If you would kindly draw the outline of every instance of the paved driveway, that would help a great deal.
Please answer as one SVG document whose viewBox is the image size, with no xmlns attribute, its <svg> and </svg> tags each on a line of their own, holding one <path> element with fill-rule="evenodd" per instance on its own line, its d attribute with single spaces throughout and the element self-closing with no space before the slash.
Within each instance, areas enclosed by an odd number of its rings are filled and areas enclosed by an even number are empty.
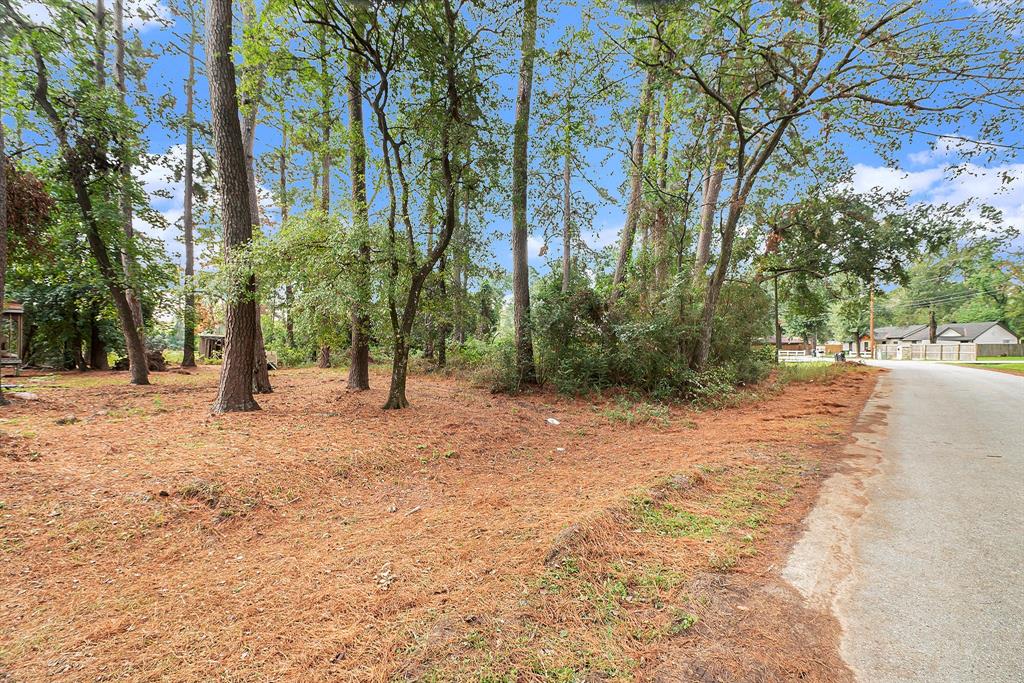
<svg viewBox="0 0 1024 683">
<path fill-rule="evenodd" d="M 978 369 L 923 362 L 877 362 L 890 370 L 868 406 L 851 469 L 830 479 L 784 574 L 808 599 L 832 608 L 843 628 L 841 652 L 860 682 L 875 683 L 898 681 L 1014 683 L 1024 682 L 1024 377 Z"/>
</svg>

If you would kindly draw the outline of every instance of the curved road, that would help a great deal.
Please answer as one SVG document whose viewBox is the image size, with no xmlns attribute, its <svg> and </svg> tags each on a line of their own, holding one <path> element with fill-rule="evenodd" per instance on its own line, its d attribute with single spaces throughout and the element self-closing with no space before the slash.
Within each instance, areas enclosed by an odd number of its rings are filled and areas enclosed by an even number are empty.
<svg viewBox="0 0 1024 683">
<path fill-rule="evenodd" d="M 851 468 L 827 481 L 803 539 L 797 545 L 784 574 L 808 599 L 832 608 L 843 629 L 841 650 L 845 660 L 862 683 L 917 681 L 933 683 L 1024 682 L 1024 377 L 981 369 L 926 362 L 877 362 L 889 369 L 865 411 Z"/>
</svg>

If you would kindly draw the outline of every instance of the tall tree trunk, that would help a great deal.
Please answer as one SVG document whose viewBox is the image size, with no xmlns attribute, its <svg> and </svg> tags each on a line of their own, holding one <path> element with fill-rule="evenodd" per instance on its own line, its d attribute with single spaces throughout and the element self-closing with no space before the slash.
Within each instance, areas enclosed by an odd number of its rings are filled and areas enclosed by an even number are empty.
<svg viewBox="0 0 1024 683">
<path fill-rule="evenodd" d="M 94 61 L 95 81 L 98 89 L 103 90 L 106 86 L 106 24 L 107 15 L 105 7 L 105 0 L 96 0 L 94 10 L 94 21 L 95 25 L 94 44 Z"/>
<path fill-rule="evenodd" d="M 115 305 L 123 333 L 130 366 L 130 383 L 138 385 L 148 385 L 148 362 L 143 339 L 136 326 L 133 313 L 121 280 L 123 273 L 119 274 L 115 268 L 94 213 L 85 172 L 78 164 L 77 156 L 67 148 L 64 159 L 68 163 L 69 174 L 86 230 L 86 235 L 92 255 L 96 261 L 102 277 L 107 286 Z"/>
<path fill-rule="evenodd" d="M 729 212 L 722 234 L 721 254 L 706 287 L 699 328 L 698 344 L 691 360 L 692 369 L 699 371 L 704 368 L 710 355 L 711 345 L 714 328 L 714 320 L 721 291 L 730 267 L 732 250 L 736 229 L 745 199 L 739 188 L 739 179 L 730 201 Z"/>
<path fill-rule="evenodd" d="M 632 147 L 631 156 L 630 193 L 628 204 L 626 220 L 621 237 L 619 254 L 613 277 L 612 288 L 609 302 L 614 303 L 621 294 L 621 286 L 625 279 L 626 273 L 632 253 L 635 235 L 640 216 L 643 196 L 643 168 L 646 136 L 653 94 L 654 74 L 653 70 L 648 70 L 646 79 L 641 94 L 636 133 Z"/>
<path fill-rule="evenodd" d="M 185 140 L 183 216 L 183 238 L 185 254 L 184 275 L 185 279 L 184 296 L 184 335 L 182 367 L 195 367 L 195 340 L 196 312 L 194 270 L 194 217 L 193 213 L 194 181 L 194 101 L 195 75 L 195 48 L 198 37 L 195 14 L 193 10 L 190 20 L 191 29 L 188 46 L 188 75 L 185 86 L 186 100 Z"/>
<path fill-rule="evenodd" d="M 394 346 L 391 382 L 389 386 L 389 394 L 383 409 L 402 409 L 408 407 L 409 403 L 406 394 L 409 350 L 406 337 L 403 333 L 395 336 Z"/>
<path fill-rule="evenodd" d="M 329 215 L 331 200 L 331 156 L 329 147 L 331 130 L 330 115 L 330 92 L 328 84 L 328 74 L 326 60 L 326 32 L 322 31 L 320 36 L 321 100 L 321 112 L 323 119 L 323 147 L 321 155 L 321 167 L 320 171 L 322 187 L 320 189 L 320 209 L 325 217 Z M 331 364 L 331 349 L 329 345 L 321 345 L 318 367 L 323 368 L 329 368 Z"/>
<path fill-rule="evenodd" d="M 144 342 L 144 329 L 141 302 L 133 288 L 133 284 L 138 268 L 131 250 L 134 238 L 133 215 L 129 185 L 133 179 L 128 155 L 129 151 L 126 145 L 122 152 L 122 174 L 125 186 L 120 197 L 123 227 L 125 238 L 125 246 L 121 251 L 121 259 L 127 285 L 126 292 L 136 325 Z M 125 59 L 124 13 L 124 0 L 115 0 L 115 76 L 121 108 L 127 108 L 127 89 Z"/>
<path fill-rule="evenodd" d="M 366 189 L 366 146 L 363 116 L 362 91 L 362 70 L 358 55 L 349 55 L 347 69 L 349 118 L 350 166 L 353 219 L 353 226 L 360 240 L 355 268 L 356 292 L 351 311 L 351 340 L 348 388 L 354 390 L 369 390 L 369 350 L 370 318 L 367 310 L 371 294 L 370 271 L 370 246 L 368 241 L 369 223 Z"/>
<path fill-rule="evenodd" d="M 563 164 L 563 241 L 562 250 L 562 280 L 561 291 L 563 295 L 569 293 L 571 278 L 571 260 L 572 224 L 571 199 L 572 167 L 572 152 L 567 138 Z"/>
<path fill-rule="evenodd" d="M 290 349 L 295 349 L 296 345 L 294 333 L 294 326 L 292 314 L 294 299 L 293 287 L 290 284 L 285 286 L 285 321 L 286 343 Z"/>
<path fill-rule="evenodd" d="M 282 113 L 281 122 L 281 129 L 282 143 L 279 161 L 279 191 L 281 199 L 280 210 L 282 228 L 288 222 L 290 206 L 287 171 L 288 140 L 286 123 Z M 296 347 L 294 333 L 293 315 L 294 295 L 292 284 L 288 284 L 285 288 L 285 322 L 286 342 L 289 348 L 293 349 Z"/>
<path fill-rule="evenodd" d="M 269 364 L 267 358 L 264 339 L 262 332 L 261 309 L 260 303 L 257 299 L 254 303 L 256 318 L 254 340 L 253 392 L 259 394 L 268 394 L 273 392 L 269 376 Z"/>
<path fill-rule="evenodd" d="M 700 213 L 700 230 L 697 242 L 694 266 L 692 275 L 694 286 L 701 285 L 706 275 L 706 268 L 710 258 L 710 251 L 718 206 L 725 170 L 722 160 L 723 155 L 720 147 L 724 144 L 725 122 L 723 117 L 709 147 L 709 164 L 702 183 L 702 201 Z"/>
<path fill-rule="evenodd" d="M 468 258 L 466 238 L 468 234 L 468 224 L 469 208 L 468 193 L 464 191 L 462 195 L 462 215 L 461 222 L 457 225 L 459 252 L 453 265 L 452 272 L 452 280 L 455 295 L 453 303 L 454 325 L 454 337 L 458 344 L 463 345 L 466 340 L 466 311 L 468 270 L 466 264 Z"/>
<path fill-rule="evenodd" d="M 142 338 L 135 323 L 123 282 L 123 271 L 119 274 L 113 264 L 93 206 L 89 186 L 89 172 L 82 166 L 82 155 L 72 147 L 72 139 L 65 122 L 50 101 L 48 83 L 48 71 L 41 53 L 32 47 L 36 76 L 33 98 L 54 131 L 80 213 L 88 244 L 101 276 L 113 299 L 121 325 L 130 364 L 131 383 L 141 385 L 149 384 L 147 359 Z M 76 145 L 85 144 L 76 140 Z M 102 16 L 102 12 L 98 10 L 97 14 Z"/>
<path fill-rule="evenodd" d="M 437 367 L 442 368 L 446 367 L 447 361 L 447 339 L 450 329 L 449 323 L 446 314 L 441 316 L 441 322 L 437 327 Z M 446 276 L 447 278 L 447 258 L 445 254 L 442 254 L 440 259 L 438 268 L 439 274 L 439 293 L 441 302 L 447 302 L 448 298 Z"/>
<path fill-rule="evenodd" d="M 253 222 L 251 216 L 250 189 L 246 159 L 239 118 L 235 71 L 231 55 L 232 41 L 232 13 L 231 0 L 209 0 L 206 19 L 207 76 L 210 87 L 210 111 L 219 180 L 225 256 L 228 261 L 251 242 Z M 255 278 L 250 275 L 242 278 L 235 278 L 228 296 L 225 327 L 226 331 L 218 395 L 213 407 L 215 413 L 258 410 L 259 406 L 253 397 L 253 369 L 255 357 L 254 345 L 258 323 L 255 301 Z"/>
<path fill-rule="evenodd" d="M 531 383 L 537 380 L 533 349 L 529 283 L 527 202 L 528 196 L 528 154 L 529 128 L 537 26 L 537 0 L 524 0 L 523 23 L 521 42 L 521 62 L 513 132 L 512 185 L 512 232 L 511 236 L 513 279 L 513 314 L 516 354 L 517 372 L 520 383 Z"/>
<path fill-rule="evenodd" d="M 658 182 L 659 196 L 653 226 L 654 258 L 654 284 L 657 291 L 664 290 L 668 277 L 667 210 L 665 193 L 667 189 L 669 146 L 671 135 L 671 91 L 666 89 L 662 118 L 661 145 L 658 172 Z"/>
<path fill-rule="evenodd" d="M 258 195 L 255 177 L 255 158 L 254 149 L 258 110 L 265 79 L 265 70 L 259 67 L 253 91 L 246 94 L 246 105 L 240 124 L 246 167 L 246 175 L 249 192 L 248 197 L 249 211 L 253 234 L 257 234 L 261 229 Z M 254 357 L 252 383 L 254 394 L 269 394 L 273 391 L 269 376 L 267 359 L 262 328 L 259 298 L 254 292 L 253 301 L 255 316 L 254 342 L 253 349 Z M 241 4 L 243 20 L 248 25 L 253 19 L 251 13 L 253 8 L 249 0 L 243 0 Z"/>
<path fill-rule="evenodd" d="M 5 148 L 5 144 L 3 120 L 4 111 L 2 98 L 0 101 L 0 316 L 2 316 L 5 298 L 6 275 L 8 256 L 7 221 L 7 158 Z M 6 405 L 9 401 L 3 396 L 2 383 L 2 372 L 0 372 L 0 405 Z M 23 357 L 25 350 L 21 350 Z"/>
<path fill-rule="evenodd" d="M 94 301 L 90 307 L 89 318 L 90 337 L 89 342 L 89 366 L 95 370 L 109 370 L 106 346 L 100 333 L 100 327 L 98 323 L 99 309 L 99 302 Z"/>
</svg>

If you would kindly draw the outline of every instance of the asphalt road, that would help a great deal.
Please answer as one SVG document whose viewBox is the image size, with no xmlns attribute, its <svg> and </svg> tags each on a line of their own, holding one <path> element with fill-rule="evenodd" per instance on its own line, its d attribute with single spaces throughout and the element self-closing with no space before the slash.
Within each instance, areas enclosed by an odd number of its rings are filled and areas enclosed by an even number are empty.
<svg viewBox="0 0 1024 683">
<path fill-rule="evenodd" d="M 843 629 L 840 646 L 844 659 L 861 682 L 997 683 L 1024 682 L 1024 377 L 981 369 L 923 362 L 877 362 L 890 369 L 869 404 L 853 450 L 853 466 L 829 480 L 783 575 L 809 599 L 833 611 Z"/>
</svg>

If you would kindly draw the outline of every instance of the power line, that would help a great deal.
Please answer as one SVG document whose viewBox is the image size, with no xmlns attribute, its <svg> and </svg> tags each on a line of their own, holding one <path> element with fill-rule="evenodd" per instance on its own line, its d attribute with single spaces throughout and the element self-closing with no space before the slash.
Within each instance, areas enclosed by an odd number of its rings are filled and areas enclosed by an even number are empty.
<svg viewBox="0 0 1024 683">
<path fill-rule="evenodd" d="M 998 292 L 993 290 L 984 290 L 977 292 L 962 292 L 955 294 L 915 301 L 890 303 L 883 304 L 890 308 L 916 308 L 932 306 L 937 304 L 956 303 L 964 302 L 972 299 L 990 295 L 998 294 Z"/>
</svg>

